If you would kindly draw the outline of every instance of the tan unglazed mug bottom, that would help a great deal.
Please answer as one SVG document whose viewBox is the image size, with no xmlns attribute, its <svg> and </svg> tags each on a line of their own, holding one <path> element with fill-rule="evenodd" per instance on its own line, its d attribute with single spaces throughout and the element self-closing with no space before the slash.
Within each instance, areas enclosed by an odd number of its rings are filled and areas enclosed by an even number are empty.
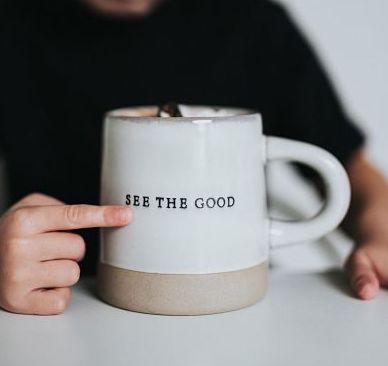
<svg viewBox="0 0 388 366">
<path fill-rule="evenodd" d="M 168 315 L 201 315 L 219 313 L 235 310 L 254 304 L 264 296 L 267 288 L 267 280 L 268 266 L 265 262 L 256 266 L 236 271 L 206 274 L 160 274 L 141 272 L 119 268 L 103 263 L 99 263 L 98 274 L 98 294 L 102 300 L 112 305 L 125 309 L 137 312 Z"/>
</svg>

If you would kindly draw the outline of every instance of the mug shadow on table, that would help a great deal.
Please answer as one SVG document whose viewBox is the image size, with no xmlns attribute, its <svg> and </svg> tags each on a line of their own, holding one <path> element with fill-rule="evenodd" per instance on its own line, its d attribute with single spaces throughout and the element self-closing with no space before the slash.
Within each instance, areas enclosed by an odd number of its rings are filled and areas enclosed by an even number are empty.
<svg viewBox="0 0 388 366">
<path fill-rule="evenodd" d="M 81 285 L 84 292 L 86 294 L 97 299 L 99 299 L 98 293 L 97 290 L 97 277 L 96 275 L 92 276 L 93 275 L 89 275 L 85 277 L 84 276 L 84 281 L 80 282 L 80 286 Z"/>
<path fill-rule="evenodd" d="M 344 272 L 339 269 L 335 269 L 337 270 L 333 270 L 318 274 L 321 278 L 325 280 L 329 285 L 345 295 L 352 298 L 356 298 L 350 287 L 350 286 Z"/>
</svg>

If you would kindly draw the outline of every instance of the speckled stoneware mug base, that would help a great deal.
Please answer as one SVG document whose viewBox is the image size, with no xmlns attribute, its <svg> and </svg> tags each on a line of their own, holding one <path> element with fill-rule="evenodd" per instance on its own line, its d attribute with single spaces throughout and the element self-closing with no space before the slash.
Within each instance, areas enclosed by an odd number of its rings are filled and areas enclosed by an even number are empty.
<svg viewBox="0 0 388 366">
<path fill-rule="evenodd" d="M 256 266 L 241 270 L 228 272 L 207 274 L 158 274 L 141 272 L 123 269 L 102 263 L 99 264 L 98 275 L 98 293 L 101 299 L 108 303 L 117 307 L 137 312 L 165 315 L 201 315 L 219 313 L 235 310 L 254 304 L 262 298 L 266 291 L 268 266 L 266 262 Z"/>
</svg>

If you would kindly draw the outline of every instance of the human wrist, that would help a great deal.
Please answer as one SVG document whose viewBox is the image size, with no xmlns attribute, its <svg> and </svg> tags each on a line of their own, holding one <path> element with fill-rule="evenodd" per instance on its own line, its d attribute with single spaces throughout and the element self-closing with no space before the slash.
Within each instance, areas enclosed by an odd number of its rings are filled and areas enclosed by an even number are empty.
<svg viewBox="0 0 388 366">
<path fill-rule="evenodd" d="M 374 243 L 380 243 L 388 246 L 388 193 L 387 195 L 374 199 L 370 199 L 354 212 L 350 212 L 350 217 L 348 225 L 350 228 L 351 234 L 358 245 Z"/>
</svg>

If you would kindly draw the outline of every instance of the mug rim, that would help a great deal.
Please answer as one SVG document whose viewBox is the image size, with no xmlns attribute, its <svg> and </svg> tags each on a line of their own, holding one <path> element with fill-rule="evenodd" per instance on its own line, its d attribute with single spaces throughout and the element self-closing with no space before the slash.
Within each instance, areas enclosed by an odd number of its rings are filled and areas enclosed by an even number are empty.
<svg viewBox="0 0 388 366">
<path fill-rule="evenodd" d="M 224 110 L 234 114 L 217 115 L 213 116 L 194 116 L 172 117 L 160 117 L 153 115 L 135 115 L 127 112 L 134 112 L 138 111 L 138 113 L 152 113 L 156 114 L 158 110 L 158 105 L 140 105 L 113 109 L 106 112 L 104 117 L 105 119 L 138 122 L 142 122 L 153 121 L 170 123 L 173 122 L 192 122 L 196 120 L 212 122 L 227 121 L 235 120 L 237 116 L 241 121 L 250 121 L 257 118 L 261 119 L 261 113 L 253 109 L 245 108 L 241 107 L 212 105 L 186 104 L 181 105 L 197 108 L 211 108 Z M 237 113 L 233 113 L 234 110 Z"/>
</svg>

